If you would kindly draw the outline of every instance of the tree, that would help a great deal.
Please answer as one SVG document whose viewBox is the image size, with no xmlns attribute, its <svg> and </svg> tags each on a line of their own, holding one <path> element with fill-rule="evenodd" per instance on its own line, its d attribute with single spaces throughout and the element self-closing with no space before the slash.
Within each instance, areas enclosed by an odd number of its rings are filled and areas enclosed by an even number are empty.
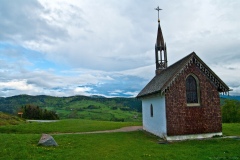
<svg viewBox="0 0 240 160">
<path fill-rule="evenodd" d="M 35 119 L 52 120 L 59 119 L 58 114 L 57 116 L 56 112 L 52 111 L 47 111 L 46 108 L 43 112 L 43 108 L 42 110 L 39 106 L 29 105 L 25 105 L 25 106 L 20 108 L 21 111 L 23 111 L 23 115 L 22 117 L 26 119 Z"/>
<path fill-rule="evenodd" d="M 225 123 L 233 123 L 240 122 L 240 102 L 235 100 L 225 100 L 224 102 L 224 106 L 223 104 L 221 108 L 222 110 L 222 122 Z"/>
</svg>

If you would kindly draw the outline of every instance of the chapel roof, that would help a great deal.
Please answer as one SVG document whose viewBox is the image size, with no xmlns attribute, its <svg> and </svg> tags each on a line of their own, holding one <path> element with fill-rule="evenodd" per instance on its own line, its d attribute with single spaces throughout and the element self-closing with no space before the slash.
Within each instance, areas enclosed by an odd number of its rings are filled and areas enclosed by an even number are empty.
<svg viewBox="0 0 240 160">
<path fill-rule="evenodd" d="M 196 54 L 197 53 L 193 52 L 192 53 L 183 58 L 170 66 L 167 68 L 161 71 L 161 73 L 155 76 L 142 90 L 137 96 L 137 98 L 139 98 L 155 94 L 162 94 L 166 92 L 168 88 L 172 85 L 178 76 L 187 68 L 194 63 L 196 64 L 196 65 L 202 72 L 204 74 L 208 77 L 210 81 L 212 81 L 215 86 L 219 92 L 226 92 L 230 91 L 229 87 L 205 64 Z"/>
</svg>

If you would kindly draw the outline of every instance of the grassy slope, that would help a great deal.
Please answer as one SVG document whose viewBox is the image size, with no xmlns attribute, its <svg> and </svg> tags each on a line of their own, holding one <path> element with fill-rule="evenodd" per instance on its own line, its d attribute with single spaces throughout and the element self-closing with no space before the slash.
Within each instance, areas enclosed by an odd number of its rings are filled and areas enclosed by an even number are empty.
<svg viewBox="0 0 240 160">
<path fill-rule="evenodd" d="M 124 119 L 124 121 L 141 121 L 141 113 L 136 111 L 141 111 L 141 101 L 137 100 L 133 98 L 116 98 L 92 97 L 82 96 L 62 97 L 40 96 L 36 96 L 20 95 L 6 98 L 0 98 L 0 110 L 11 113 L 15 113 L 18 108 L 25 105 L 29 104 L 36 105 L 40 107 L 48 110 L 52 110 L 56 111 L 61 119 L 68 118 L 79 118 L 83 119 L 102 120 L 120 120 Z M 94 105 L 100 108 L 94 109 L 87 109 L 88 105 Z M 127 107 L 131 108 L 131 111 L 124 111 L 119 109 L 122 107 Z M 117 110 L 112 110 L 112 107 L 117 107 Z M 136 119 L 132 117 L 136 116 L 134 115 L 138 115 Z"/>
<path fill-rule="evenodd" d="M 14 125 L 24 123 L 24 119 L 23 121 L 22 119 L 15 116 L 10 115 L 5 113 L 0 112 L 0 126 L 7 125 L 9 124 Z"/>
<path fill-rule="evenodd" d="M 130 123 L 122 122 L 112 122 L 77 120 L 68 120 L 57 123 L 48 123 L 39 125 L 38 123 L 32 123 L 21 125 L 8 127 L 8 131 L 15 131 L 15 133 L 7 133 L 5 127 L 0 127 L 0 151 L 0 159 L 67 159 L 94 159 L 181 159 L 201 159 L 240 159 L 240 140 L 234 139 L 222 139 L 200 140 L 196 140 L 177 142 L 166 144 L 158 144 L 158 137 L 152 135 L 142 131 L 131 132 L 127 133 L 111 133 L 99 134 L 77 135 L 55 135 L 53 136 L 59 145 L 58 147 L 45 147 L 37 146 L 37 143 L 41 136 L 39 133 L 57 131 L 65 132 L 72 131 L 91 131 L 97 129 L 101 130 L 117 128 L 128 125 L 139 125 L 139 123 L 134 122 Z M 223 131 L 225 135 L 240 135 L 240 124 L 223 124 Z"/>
</svg>

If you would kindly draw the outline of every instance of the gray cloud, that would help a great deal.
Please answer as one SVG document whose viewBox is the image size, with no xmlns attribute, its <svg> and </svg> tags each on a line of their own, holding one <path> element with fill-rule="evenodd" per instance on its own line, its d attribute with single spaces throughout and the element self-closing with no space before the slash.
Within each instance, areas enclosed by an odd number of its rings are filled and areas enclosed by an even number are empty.
<svg viewBox="0 0 240 160">
<path fill-rule="evenodd" d="M 1 18 L 0 28 L 1 32 L 0 41 L 8 41 L 12 42 L 23 43 L 27 41 L 35 41 L 39 43 L 50 43 L 54 40 L 61 38 L 67 38 L 68 34 L 66 30 L 60 26 L 55 25 L 50 23 L 44 19 L 43 15 L 47 13 L 46 9 L 37 1 L 33 0 L 15 1 L 2 0 L 0 7 L 0 20 Z"/>
<path fill-rule="evenodd" d="M 167 43 L 169 64 L 173 63 L 190 53 L 194 51 L 234 90 L 233 94 L 240 94 L 239 76 L 240 56 L 239 46 L 240 38 L 240 15 L 239 11 L 240 3 L 232 0 L 228 1 L 220 0 L 216 2 L 212 0 L 208 1 L 192 0 L 181 1 L 173 0 L 164 0 L 160 3 L 153 1 L 141 1 L 137 2 L 133 0 L 114 1 L 102 0 L 77 1 L 73 0 L 68 2 L 59 0 L 58 2 L 45 0 L 37 1 L 28 0 L 22 1 L 12 1 L 2 0 L 0 7 L 0 68 L 0 95 L 4 96 L 22 93 L 62 95 L 81 94 L 118 94 L 135 95 L 154 75 L 154 48 L 157 30 L 157 12 L 153 9 L 158 6 L 163 9 L 160 13 L 161 25 L 165 41 Z"/>
</svg>

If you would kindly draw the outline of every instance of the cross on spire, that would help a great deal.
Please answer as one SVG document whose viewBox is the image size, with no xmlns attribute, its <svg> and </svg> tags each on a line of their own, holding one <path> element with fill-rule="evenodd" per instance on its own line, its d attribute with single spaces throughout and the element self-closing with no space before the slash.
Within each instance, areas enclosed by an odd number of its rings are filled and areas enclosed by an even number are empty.
<svg viewBox="0 0 240 160">
<path fill-rule="evenodd" d="M 159 11 L 163 9 L 158 8 L 160 7 L 159 6 L 156 8 L 154 9 L 158 11 L 158 22 L 160 22 L 159 15 Z"/>
</svg>

